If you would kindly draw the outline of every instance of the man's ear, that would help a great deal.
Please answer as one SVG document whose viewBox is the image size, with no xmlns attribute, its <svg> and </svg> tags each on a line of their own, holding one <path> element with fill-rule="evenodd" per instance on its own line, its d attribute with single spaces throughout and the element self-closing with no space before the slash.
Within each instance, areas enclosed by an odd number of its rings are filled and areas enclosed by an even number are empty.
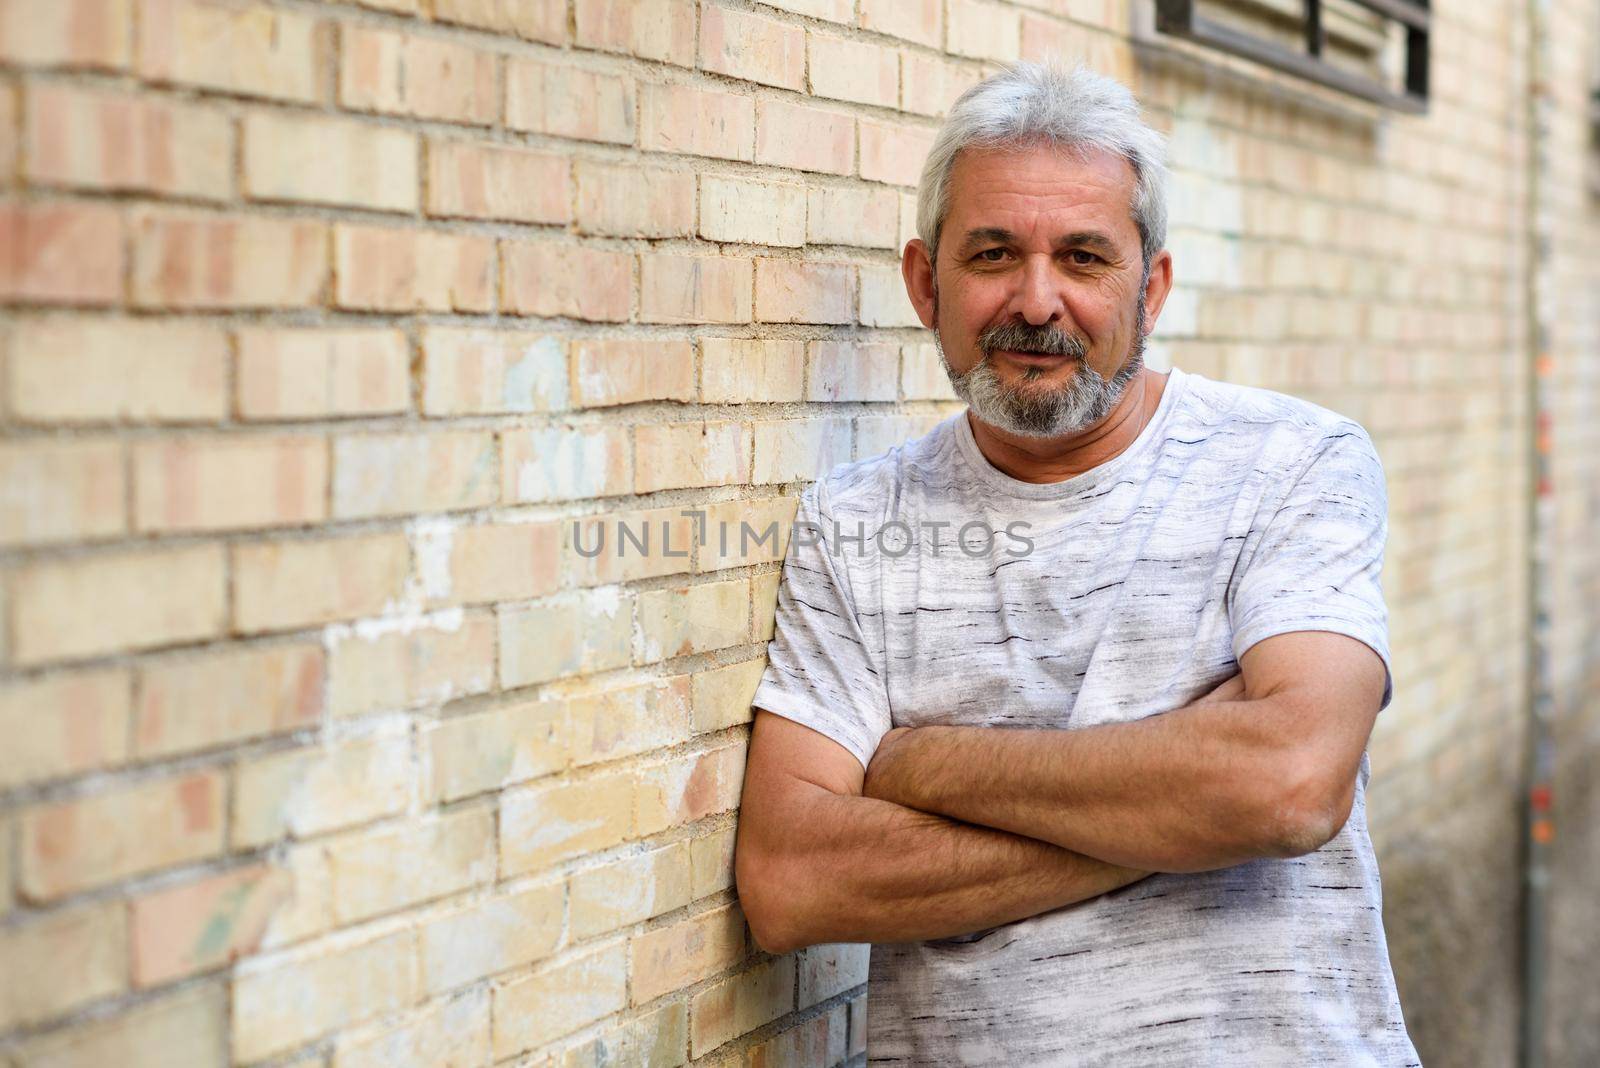
<svg viewBox="0 0 1600 1068">
<path fill-rule="evenodd" d="M 1156 322 L 1173 285 L 1173 259 L 1169 250 L 1161 249 L 1152 261 L 1149 276 L 1141 299 L 1145 302 L 1146 330 L 1153 333 Z"/>
<path fill-rule="evenodd" d="M 934 269 L 925 244 L 920 238 L 914 238 L 905 245 L 902 257 L 902 272 L 909 298 L 923 325 L 934 330 L 936 319 L 935 310 Z"/>
</svg>

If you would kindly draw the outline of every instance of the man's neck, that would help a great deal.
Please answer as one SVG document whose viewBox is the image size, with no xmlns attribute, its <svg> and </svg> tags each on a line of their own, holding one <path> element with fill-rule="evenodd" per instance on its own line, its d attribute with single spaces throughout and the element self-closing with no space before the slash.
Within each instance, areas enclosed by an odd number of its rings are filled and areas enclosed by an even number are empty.
<svg viewBox="0 0 1600 1068">
<path fill-rule="evenodd" d="M 1145 368 L 1127 385 L 1114 408 L 1100 421 L 1082 430 L 1056 438 L 1034 438 L 1012 434 L 977 419 L 969 409 L 966 414 L 975 442 L 986 459 L 998 470 L 1020 481 L 1043 484 L 1063 481 L 1110 461 L 1129 447 L 1155 414 L 1169 375 Z"/>
</svg>

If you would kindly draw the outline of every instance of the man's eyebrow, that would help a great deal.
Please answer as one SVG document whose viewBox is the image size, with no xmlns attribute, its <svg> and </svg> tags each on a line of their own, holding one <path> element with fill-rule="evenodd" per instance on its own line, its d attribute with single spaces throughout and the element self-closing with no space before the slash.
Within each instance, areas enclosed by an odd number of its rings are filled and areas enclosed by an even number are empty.
<svg viewBox="0 0 1600 1068">
<path fill-rule="evenodd" d="M 1115 243 L 1104 233 L 1097 231 L 1077 231 L 1059 238 L 1054 244 L 1054 248 L 1081 247 L 1088 248 L 1114 255 L 1117 251 Z M 998 227 L 984 227 L 968 230 L 958 248 L 958 253 L 963 254 L 973 250 L 978 246 L 989 242 L 1010 243 L 1016 238 L 1011 231 Z"/>
</svg>

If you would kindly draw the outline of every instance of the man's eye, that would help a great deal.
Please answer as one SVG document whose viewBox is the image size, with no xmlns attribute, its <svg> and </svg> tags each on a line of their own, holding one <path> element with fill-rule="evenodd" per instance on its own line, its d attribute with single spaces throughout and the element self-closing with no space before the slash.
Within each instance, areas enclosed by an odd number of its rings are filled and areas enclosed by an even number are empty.
<svg viewBox="0 0 1600 1068">
<path fill-rule="evenodd" d="M 1082 249 L 1073 250 L 1070 254 L 1074 259 L 1075 264 L 1082 266 L 1087 266 L 1100 260 L 1100 256 Z M 1077 259 L 1077 257 L 1087 257 L 1087 259 Z"/>
<path fill-rule="evenodd" d="M 1006 254 L 1004 249 L 1000 248 L 992 248 L 981 251 L 977 257 L 988 262 L 1000 262 L 1000 259 Z"/>
</svg>

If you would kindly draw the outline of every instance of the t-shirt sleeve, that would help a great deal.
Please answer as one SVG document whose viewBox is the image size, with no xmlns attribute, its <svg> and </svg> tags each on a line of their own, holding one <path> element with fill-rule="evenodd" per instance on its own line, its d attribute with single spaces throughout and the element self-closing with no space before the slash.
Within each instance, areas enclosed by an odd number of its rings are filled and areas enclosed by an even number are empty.
<svg viewBox="0 0 1600 1068">
<path fill-rule="evenodd" d="M 776 599 L 774 636 L 768 647 L 768 663 L 752 701 L 753 705 L 816 730 L 848 749 L 865 767 L 891 723 L 886 687 L 881 669 L 861 625 L 844 552 L 860 556 L 859 541 L 839 538 L 828 510 L 824 483 L 814 483 L 801 494 Z M 853 521 L 843 521 L 847 534 L 855 534 Z"/>
<path fill-rule="evenodd" d="M 1383 660 L 1386 676 L 1379 712 L 1390 704 L 1393 692 L 1386 608 L 1379 583 L 1387 534 L 1387 496 L 1384 472 L 1368 433 L 1356 424 L 1342 424 L 1311 447 L 1309 461 L 1298 465 L 1300 473 L 1279 506 L 1258 523 L 1242 554 L 1240 572 L 1230 591 L 1229 614 L 1236 660 L 1257 642 L 1276 634 L 1306 630 L 1332 631 L 1350 636 L 1370 646 Z"/>
</svg>

